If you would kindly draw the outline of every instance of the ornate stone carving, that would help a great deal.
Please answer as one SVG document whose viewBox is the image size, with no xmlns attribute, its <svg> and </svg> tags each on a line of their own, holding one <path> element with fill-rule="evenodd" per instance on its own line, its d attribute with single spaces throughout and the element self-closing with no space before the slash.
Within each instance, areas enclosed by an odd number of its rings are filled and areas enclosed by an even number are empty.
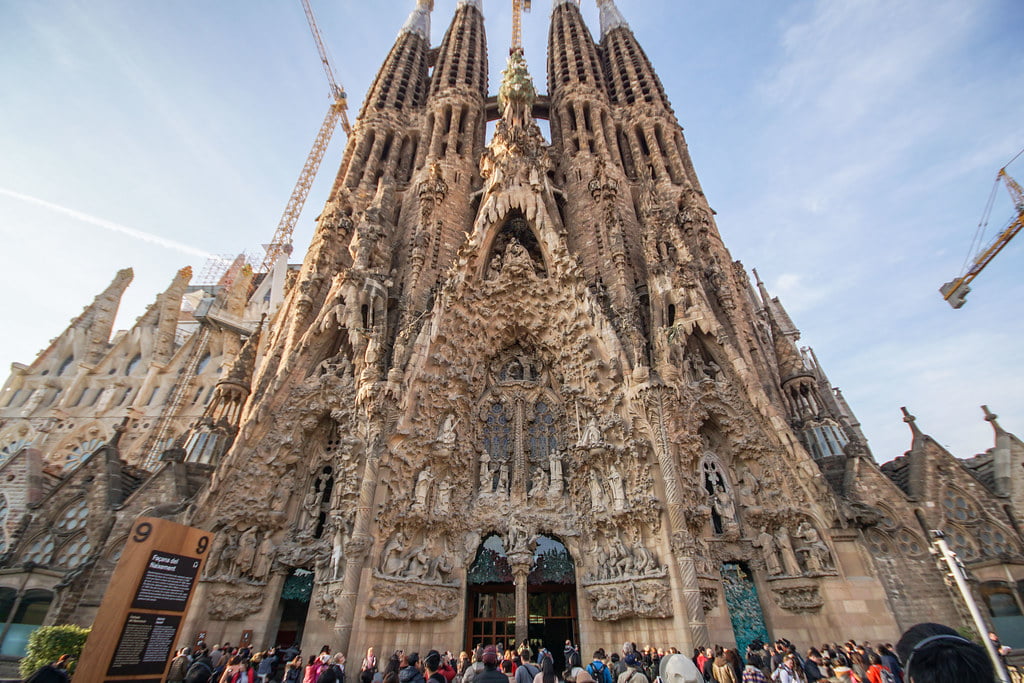
<svg viewBox="0 0 1024 683">
<path fill-rule="evenodd" d="M 403 583 L 378 578 L 374 583 L 369 602 L 368 618 L 375 619 L 409 621 L 442 621 L 451 619 L 457 615 L 461 606 L 459 591 L 454 588 Z"/>
<path fill-rule="evenodd" d="M 798 613 L 810 613 L 819 611 L 824 603 L 817 586 L 812 584 L 796 585 L 773 586 L 772 591 L 778 605 L 785 610 Z"/>
<path fill-rule="evenodd" d="M 701 595 L 701 602 L 702 608 L 705 614 L 708 614 L 718 607 L 718 590 L 713 587 L 703 587 L 700 589 Z"/>
<path fill-rule="evenodd" d="M 258 611 L 262 605 L 263 589 L 255 586 L 215 586 L 209 591 L 207 599 L 207 611 L 211 619 L 223 621 L 235 621 L 240 620 Z"/>
<path fill-rule="evenodd" d="M 653 619 L 672 617 L 672 613 L 670 588 L 667 580 L 646 579 L 595 585 L 586 588 L 585 593 L 591 604 L 592 613 L 596 621 L 616 621 L 632 617 Z"/>
<path fill-rule="evenodd" d="M 454 564 L 447 549 L 447 542 L 443 538 L 440 542 L 425 540 L 414 544 L 403 531 L 397 531 L 383 548 L 379 569 L 374 571 L 374 575 L 391 582 L 412 583 L 428 586 L 434 585 L 441 586 L 459 585 L 451 580 Z"/>
</svg>

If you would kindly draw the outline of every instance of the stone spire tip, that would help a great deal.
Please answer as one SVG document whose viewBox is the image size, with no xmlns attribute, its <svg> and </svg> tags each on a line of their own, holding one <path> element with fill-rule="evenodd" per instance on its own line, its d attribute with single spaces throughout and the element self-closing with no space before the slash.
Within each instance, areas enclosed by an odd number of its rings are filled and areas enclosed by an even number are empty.
<svg viewBox="0 0 1024 683">
<path fill-rule="evenodd" d="M 417 6 L 410 14 L 399 35 L 407 33 L 413 33 L 419 35 L 426 40 L 430 41 L 430 15 L 434 8 L 434 0 L 417 0 Z"/>
<path fill-rule="evenodd" d="M 1005 434 L 1005 432 L 997 421 L 998 415 L 991 412 L 987 405 L 980 406 L 985 414 L 985 421 L 990 422 L 997 436 Z"/>
<path fill-rule="evenodd" d="M 628 24 L 620 11 L 617 7 L 614 0 L 596 0 L 600 11 L 600 16 L 601 34 L 602 38 L 615 28 L 624 27 L 628 28 Z"/>
<path fill-rule="evenodd" d="M 909 413 L 906 407 L 901 407 L 901 410 L 904 415 L 903 420 L 910 428 L 915 441 L 924 435 L 916 423 L 916 417 Z"/>
</svg>

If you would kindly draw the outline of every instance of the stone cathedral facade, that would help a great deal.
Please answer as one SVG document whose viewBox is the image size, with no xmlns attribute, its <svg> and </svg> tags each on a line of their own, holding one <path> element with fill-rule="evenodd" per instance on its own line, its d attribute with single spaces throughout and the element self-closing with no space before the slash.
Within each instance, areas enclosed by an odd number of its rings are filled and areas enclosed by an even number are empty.
<svg viewBox="0 0 1024 683">
<path fill-rule="evenodd" d="M 589 651 L 630 641 L 680 648 L 783 637 L 805 644 L 850 638 L 894 641 L 901 630 L 923 619 L 965 624 L 963 611 L 929 556 L 927 530 L 941 528 L 970 566 L 994 624 L 1009 631 L 1021 617 L 1023 483 L 1011 474 L 1024 462 L 1024 446 L 986 412 L 996 431 L 996 446 L 968 461 L 956 459 L 919 430 L 909 414 L 913 445 L 904 457 L 879 468 L 849 407 L 829 381 L 780 303 L 728 253 L 693 168 L 682 133 L 656 72 L 613 0 L 600 0 L 600 41 L 595 41 L 574 0 L 553 0 L 547 60 L 547 95 L 539 95 L 521 50 L 512 51 L 495 97 L 490 96 L 485 24 L 480 0 L 461 0 L 439 47 L 430 46 L 431 0 L 418 0 L 367 96 L 302 268 L 241 273 L 210 292 L 189 286 L 185 270 L 129 332 L 110 338 L 118 298 L 131 277 L 126 271 L 29 366 L 16 365 L 0 399 L 3 499 L 0 609 L 12 634 L 35 623 L 91 623 L 133 520 L 140 514 L 162 516 L 216 532 L 216 540 L 181 637 L 184 645 L 203 632 L 209 642 L 301 643 L 305 652 L 330 642 L 338 651 L 450 648 L 527 639 L 557 652 L 568 637 Z M 536 120 L 550 121 L 550 142 Z"/>
</svg>

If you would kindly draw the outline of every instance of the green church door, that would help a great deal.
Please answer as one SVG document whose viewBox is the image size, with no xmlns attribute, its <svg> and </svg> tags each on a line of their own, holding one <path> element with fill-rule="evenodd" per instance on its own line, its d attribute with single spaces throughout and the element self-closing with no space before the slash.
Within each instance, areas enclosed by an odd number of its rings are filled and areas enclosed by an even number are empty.
<svg viewBox="0 0 1024 683">
<path fill-rule="evenodd" d="M 756 586 L 746 565 L 738 563 L 724 563 L 721 568 L 726 602 L 738 649 L 741 658 L 745 656 L 747 646 L 756 639 L 769 643 L 768 634 Z"/>
</svg>

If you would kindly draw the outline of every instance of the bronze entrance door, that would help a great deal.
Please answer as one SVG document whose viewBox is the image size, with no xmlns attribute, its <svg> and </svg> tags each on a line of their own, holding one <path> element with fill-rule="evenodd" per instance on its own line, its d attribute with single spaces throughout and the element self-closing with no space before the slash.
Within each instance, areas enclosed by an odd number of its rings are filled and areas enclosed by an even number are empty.
<svg viewBox="0 0 1024 683">
<path fill-rule="evenodd" d="M 528 637 L 530 648 L 535 655 L 543 647 L 553 654 L 557 672 L 564 665 L 563 650 L 565 640 L 578 641 L 578 628 L 574 564 L 568 551 L 560 541 L 546 536 L 540 536 L 535 539 L 532 567 L 527 579 Z M 468 573 L 468 611 L 466 623 L 466 647 L 473 648 L 482 645 L 500 645 L 505 648 L 514 648 L 516 628 L 516 598 L 512 572 L 500 535 L 490 535 L 482 544 Z"/>
</svg>

